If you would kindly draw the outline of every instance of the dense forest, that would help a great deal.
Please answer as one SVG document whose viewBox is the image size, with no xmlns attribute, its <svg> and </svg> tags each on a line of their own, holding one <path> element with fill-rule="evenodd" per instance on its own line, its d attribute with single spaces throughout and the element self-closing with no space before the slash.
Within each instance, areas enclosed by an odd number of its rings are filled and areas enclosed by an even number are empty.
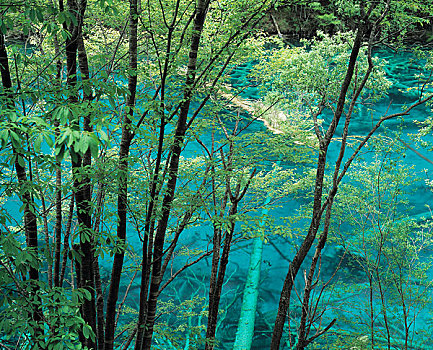
<svg viewBox="0 0 433 350">
<path fill-rule="evenodd" d="M 433 200 L 432 146 L 433 52 L 432 2 L 417 0 L 146 0 L 0 0 L 0 349 L 179 349 L 275 349 L 430 349 L 433 339 L 433 224 L 429 201 Z"/>
</svg>

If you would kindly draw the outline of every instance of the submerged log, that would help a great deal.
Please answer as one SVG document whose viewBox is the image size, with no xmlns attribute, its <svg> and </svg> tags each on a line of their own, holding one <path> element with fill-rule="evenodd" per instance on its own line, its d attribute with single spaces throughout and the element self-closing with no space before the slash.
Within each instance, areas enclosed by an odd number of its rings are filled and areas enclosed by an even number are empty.
<svg viewBox="0 0 433 350">
<path fill-rule="evenodd" d="M 230 92 L 231 87 L 225 85 L 223 90 L 221 89 L 216 92 L 217 96 L 221 97 L 227 101 L 231 107 L 240 109 L 249 114 L 256 120 L 262 121 L 267 129 L 271 131 L 275 134 L 287 134 L 295 136 L 299 136 L 304 133 L 308 134 L 304 139 L 306 141 L 295 140 L 294 143 L 301 145 L 306 145 L 310 147 L 317 147 L 317 139 L 312 129 L 308 131 L 298 128 L 294 125 L 290 125 L 290 116 L 284 111 L 273 105 L 267 105 L 260 101 L 256 101 L 241 97 Z"/>
</svg>

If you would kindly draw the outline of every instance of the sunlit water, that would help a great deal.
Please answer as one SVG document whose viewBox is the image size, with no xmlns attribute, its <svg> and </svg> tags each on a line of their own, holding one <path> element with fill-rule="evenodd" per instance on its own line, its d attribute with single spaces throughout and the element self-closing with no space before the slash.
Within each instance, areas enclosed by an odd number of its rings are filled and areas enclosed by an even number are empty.
<svg viewBox="0 0 433 350">
<path fill-rule="evenodd" d="M 404 165 L 414 177 L 407 188 L 405 197 L 410 205 L 400 205 L 398 215 L 403 214 L 420 222 L 425 218 L 432 217 L 428 206 L 432 203 L 433 193 L 425 182 L 433 176 L 433 166 L 419 155 L 431 159 L 430 151 L 422 148 L 415 142 L 413 136 L 420 130 L 415 120 L 422 121 L 431 114 L 429 107 L 421 106 L 413 110 L 410 115 L 386 121 L 378 130 L 376 136 L 385 137 L 389 144 L 395 143 L 396 153 L 388 156 Z M 423 61 L 412 61 L 413 55 L 407 52 L 395 53 L 385 49 L 375 53 L 389 62 L 387 73 L 388 77 L 393 83 L 387 97 L 369 107 L 360 106 L 356 109 L 350 128 L 350 135 L 365 136 L 381 116 L 400 112 L 418 98 L 418 91 L 407 89 L 418 87 L 416 76 L 422 67 Z M 287 272 L 289 262 L 294 253 L 294 244 L 289 239 L 276 236 L 271 236 L 263 251 L 262 268 L 262 278 L 253 348 L 258 350 L 268 347 L 283 282 Z M 370 335 L 361 330 L 368 311 L 367 296 L 365 286 L 366 280 L 364 272 L 352 267 L 344 268 L 344 264 L 348 262 L 347 257 L 342 262 L 341 270 L 332 281 L 345 283 L 344 287 L 327 288 L 323 295 L 323 299 L 329 301 L 329 311 L 325 314 L 324 321 L 337 317 L 336 331 L 330 339 L 331 344 L 344 331 L 357 333 L 360 346 Z M 228 274 L 230 278 L 223 290 L 227 295 L 222 306 L 233 303 L 227 313 L 219 334 L 220 340 L 228 350 L 236 328 L 239 315 L 241 283 L 245 280 L 247 266 L 249 259 L 249 249 L 242 244 L 240 248 L 232 253 Z M 423 330 L 428 332 L 431 304 L 427 304 L 425 308 L 420 307 L 419 314 L 410 329 L 412 349 L 428 348 Z M 328 245 L 323 254 L 322 274 L 324 282 L 330 278 L 341 259 L 341 250 L 336 246 Z M 281 207 L 270 212 L 278 222 L 278 218 L 288 216 L 296 210 L 302 202 L 288 197 Z M 401 316 L 395 309 L 389 311 L 389 318 L 395 331 L 391 330 L 393 341 L 402 346 L 401 329 Z M 235 87 L 242 88 L 249 83 L 246 76 L 251 66 L 245 65 L 237 70 L 232 76 L 232 83 Z M 381 319 L 379 300 L 377 295 L 373 298 L 376 316 L 377 338 L 383 337 L 384 328 Z M 334 165 L 341 144 L 336 140 L 331 146 L 328 155 L 329 164 Z M 259 89 L 249 87 L 240 96 L 254 100 L 260 97 Z M 362 162 L 372 162 L 377 157 L 370 147 L 368 151 L 362 152 Z M 303 284 L 303 271 L 309 267 L 308 263 L 301 268 L 299 281 L 295 284 L 300 294 Z M 352 320 L 349 322 L 341 319 L 342 313 L 332 308 L 345 308 Z M 345 349 L 345 345 L 325 345 L 326 341 L 320 345 L 320 340 L 317 348 Z M 387 346 L 383 340 L 376 341 L 379 348 Z M 291 294 L 294 299 L 293 304 L 299 304 L 295 292 Z M 325 126 L 331 117 L 324 114 Z M 341 136 L 341 125 L 337 130 L 336 137 Z M 263 127 L 258 123 L 252 126 L 258 129 Z M 294 326 L 299 316 L 295 311 Z M 350 147 L 346 153 L 346 157 L 352 153 Z M 432 137 L 428 137 L 424 140 L 433 141 Z M 425 296 L 430 297 L 430 288 Z M 349 305 L 356 305 L 352 311 Z M 305 234 L 308 226 L 303 227 Z M 429 277 L 433 280 L 433 273 Z"/>
<path fill-rule="evenodd" d="M 414 120 L 422 121 L 432 113 L 427 106 L 419 106 L 408 116 L 387 121 L 378 129 L 377 136 L 386 137 L 390 144 L 395 143 L 395 149 L 403 147 L 405 155 L 393 154 L 388 155 L 404 165 L 414 177 L 410 185 L 406 188 L 409 205 L 397 207 L 400 213 L 419 221 L 431 217 L 429 206 L 432 202 L 433 194 L 425 182 L 433 176 L 433 166 L 410 148 L 405 148 L 407 144 L 427 158 L 431 158 L 430 152 L 418 146 L 411 135 L 417 134 L 419 127 Z M 401 112 L 404 106 L 408 106 L 418 98 L 418 90 L 409 90 L 418 86 L 416 77 L 423 65 L 422 61 L 412 60 L 414 56 L 408 52 L 394 53 L 384 49 L 375 53 L 389 62 L 387 73 L 388 77 L 393 83 L 388 96 L 372 106 L 358 108 L 353 118 L 350 129 L 350 135 L 366 135 L 377 120 L 386 113 L 391 114 Z M 361 333 L 362 323 L 367 321 L 362 312 L 367 313 L 367 293 L 359 289 L 361 279 L 366 282 L 365 273 L 355 268 L 342 269 L 333 280 L 345 283 L 344 287 L 328 288 L 324 293 L 322 298 L 328 302 L 329 311 L 324 319 L 328 321 L 337 316 L 336 334 L 345 330 Z M 261 288 L 261 301 L 260 306 L 263 313 L 275 315 L 280 292 L 287 270 L 288 262 L 293 254 L 293 247 L 289 244 L 284 246 L 281 238 L 270 238 L 272 244 L 265 245 L 263 257 L 263 274 L 264 278 Z M 431 335 L 431 326 L 428 322 L 432 305 L 430 302 L 425 309 L 421 307 L 419 316 L 411 326 L 411 330 L 417 329 L 417 333 L 411 333 L 413 349 L 429 348 L 426 335 L 420 330 L 425 330 Z M 322 280 L 327 281 L 340 261 L 341 254 L 335 247 L 328 245 L 322 256 Z M 337 141 L 332 144 L 328 156 L 329 165 L 334 165 L 341 144 Z M 274 215 L 288 215 L 298 203 L 289 200 L 287 204 L 280 209 L 273 212 Z M 401 329 L 402 316 L 395 309 L 389 313 L 395 318 L 392 327 Z M 257 341 L 254 349 L 261 349 L 268 345 L 269 340 L 263 340 L 270 336 L 269 329 L 262 336 L 263 343 Z M 368 163 L 375 159 L 375 153 L 370 151 L 362 153 L 362 160 Z M 352 323 L 342 320 L 342 314 L 337 308 L 345 309 L 352 319 Z M 295 285 L 301 289 L 303 285 L 303 272 L 310 264 L 301 267 L 299 282 Z M 400 332 L 396 331 L 391 335 L 401 348 L 402 340 L 396 335 Z M 384 328 L 379 315 L 376 321 L 377 329 L 383 332 Z M 374 309 L 380 310 L 379 300 L 376 294 Z M 299 304 L 296 296 L 292 292 L 293 304 Z M 337 128 L 337 137 L 341 135 L 342 127 Z M 325 125 L 331 118 L 324 114 Z M 300 318 L 295 312 L 294 324 Z M 425 296 L 432 297 L 430 288 Z M 335 349 L 338 345 L 328 345 L 330 349 Z M 379 338 L 384 335 L 378 331 L 376 337 Z M 385 343 L 378 341 L 376 346 L 383 345 Z M 317 348 L 326 348 L 324 343 Z M 349 148 L 345 155 L 352 153 Z M 430 280 L 433 279 L 433 273 L 430 273 Z M 336 338 L 331 337 L 331 344 Z M 337 348 L 345 349 L 344 345 Z M 347 298 L 348 304 L 343 304 Z M 427 140 L 432 141 L 431 135 Z M 347 177 L 344 181 L 351 181 Z M 306 234 L 307 227 L 303 230 Z M 242 261 L 240 256 L 238 261 Z M 263 322 L 258 322 L 263 326 Z"/>
</svg>

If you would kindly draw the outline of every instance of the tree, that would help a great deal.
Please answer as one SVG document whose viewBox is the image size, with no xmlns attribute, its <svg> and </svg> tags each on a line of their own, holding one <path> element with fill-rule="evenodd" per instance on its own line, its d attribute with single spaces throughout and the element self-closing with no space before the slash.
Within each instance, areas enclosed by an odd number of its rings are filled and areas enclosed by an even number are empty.
<svg viewBox="0 0 433 350">
<path fill-rule="evenodd" d="M 19 46 L 7 48 L 13 50 L 15 71 L 10 68 L 5 46 L 2 40 L 2 72 L 4 93 L 12 89 L 11 79 L 21 82 L 6 98 L 13 113 L 35 116 L 28 125 L 33 128 L 35 123 L 44 129 L 40 135 L 23 131 L 22 135 L 2 133 L 2 144 L 5 156 L 21 137 L 27 137 L 28 149 L 25 157 L 39 165 L 38 175 L 27 181 L 23 162 L 19 154 L 13 158 L 22 186 L 34 190 L 51 183 L 50 174 L 55 173 L 56 183 L 52 191 L 38 193 L 45 209 L 39 213 L 32 198 L 23 197 L 26 220 L 35 225 L 40 217 L 44 222 L 46 254 L 48 282 L 40 292 L 45 295 L 57 287 L 63 295 L 70 295 L 70 290 L 63 284 L 70 245 L 75 268 L 66 278 L 80 291 L 81 315 L 79 326 L 86 324 L 80 331 L 80 342 L 89 348 L 112 349 L 114 345 L 118 299 L 127 244 L 129 193 L 130 178 L 137 165 L 131 166 L 131 158 L 141 150 L 130 151 L 134 142 L 147 144 L 149 164 L 145 166 L 148 178 L 144 210 L 139 219 L 145 223 L 137 227 L 142 239 L 141 290 L 137 325 L 126 339 L 126 347 L 135 336 L 135 349 L 150 348 L 161 282 L 176 245 L 177 237 L 166 252 L 167 235 L 172 229 L 172 215 L 179 173 L 180 157 L 195 121 L 226 75 L 232 59 L 244 60 L 241 48 L 248 48 L 248 37 L 270 3 L 266 1 L 251 5 L 239 2 L 211 3 L 207 1 L 169 1 L 149 4 L 141 9 L 136 1 L 125 4 L 120 2 L 100 3 L 70 0 L 65 4 L 40 1 L 32 8 L 30 3 L 20 3 L 6 9 L 2 17 L 2 34 L 8 34 L 14 25 L 37 43 L 31 53 L 19 53 Z M 104 241 L 111 242 L 114 256 L 105 311 L 103 300 L 104 296 L 98 260 L 105 247 Z M 49 313 L 53 306 L 40 301 L 34 310 L 37 327 L 43 329 L 45 322 L 39 312 Z M 121 139 L 115 166 L 106 154 L 110 151 L 109 137 Z M 177 236 L 188 226 L 197 207 L 193 203 L 183 215 Z M 38 230 L 25 224 L 30 247 L 37 252 Z M 116 42 L 107 42 L 105 48 L 94 48 L 107 29 L 119 38 Z M 113 221 L 104 215 L 103 207 L 112 209 L 111 196 L 117 196 L 117 216 Z M 105 172 L 115 171 L 116 190 L 97 171 Z M 41 267 L 35 267 L 35 259 L 30 266 L 30 278 L 38 283 Z M 18 109 L 19 95 L 25 104 L 29 98 L 36 104 L 27 112 L 25 107 Z M 72 196 L 70 210 L 66 213 L 61 206 L 67 196 Z M 102 225 L 116 226 L 116 236 L 101 230 Z M 113 24 L 113 15 L 128 25 L 128 30 Z M 104 114 L 123 117 L 113 124 L 106 121 Z M 56 208 L 55 226 L 51 224 L 50 205 Z M 29 64 L 37 70 L 30 75 L 25 67 Z M 128 80 L 127 88 L 122 86 L 122 77 Z M 72 184 L 73 192 L 67 191 L 67 184 Z M 37 91 L 32 87 L 35 82 L 39 83 Z M 90 17 L 97 24 L 91 28 Z M 144 45 L 144 51 L 138 51 L 139 45 Z M 116 126 L 123 131 L 117 136 Z M 149 135 L 157 131 L 157 139 Z M 213 24 L 206 26 L 207 17 Z M 55 230 L 55 237 L 51 238 L 51 230 Z M 54 76 L 56 84 L 49 85 Z M 62 232 L 65 243 L 61 246 Z M 12 266 L 9 272 L 17 273 Z M 138 65 L 139 60 L 148 64 Z M 34 344 L 39 336 L 32 338 Z"/>
<path fill-rule="evenodd" d="M 0 201 L 8 200 L 1 210 L 0 267 L 4 321 L 0 325 L 7 346 L 56 348 L 149 349 L 153 346 L 203 345 L 210 350 L 218 343 L 218 329 L 227 312 L 223 312 L 225 286 L 232 281 L 229 260 L 233 245 L 253 237 L 247 230 L 263 221 L 256 213 L 270 208 L 267 197 L 279 198 L 298 189 L 294 166 L 315 152 L 318 157 L 312 221 L 307 238 L 292 263 L 283 292 L 272 347 L 277 348 L 295 276 L 318 235 L 324 212 L 324 226 L 307 279 L 298 335 L 298 348 L 304 347 L 328 328 L 309 335 L 311 320 L 308 313 L 316 263 L 327 239 L 333 202 L 341 182 L 355 156 L 379 126 L 394 115 L 382 117 L 348 159 L 344 158 L 351 115 L 359 101 L 382 94 L 388 83 L 382 71 L 383 63 L 371 56 L 372 45 L 404 24 L 417 22 L 418 3 L 398 1 L 364 3 L 344 1 L 332 6 L 344 16 L 339 26 L 356 28 L 354 34 L 321 35 L 311 43 L 313 50 L 284 48 L 273 55 L 260 73 L 275 90 L 255 106 L 238 96 L 242 91 L 230 87 L 230 74 L 235 66 L 249 61 L 265 48 L 259 26 L 273 2 L 187 0 L 135 1 L 26 1 L 2 5 L 0 59 L 2 78 L 0 131 L 2 168 Z M 327 198 L 322 200 L 326 185 L 327 149 L 338 132 L 337 125 L 346 117 L 339 156 Z M 287 133 L 275 136 L 250 130 L 251 117 L 244 118 L 246 112 Z M 170 333 L 163 327 L 164 313 L 181 309 L 188 318 Z M 175 307 L 170 299 L 170 284 L 184 276 L 193 290 L 190 296 L 177 293 Z M 324 109 L 333 110 L 333 121 L 324 133 L 319 117 Z M 201 276 L 193 269 L 211 256 L 210 270 Z M 399 115 L 403 115 L 430 99 L 421 88 L 418 101 Z M 15 197 L 21 200 L 23 222 L 10 204 Z M 279 160 L 291 162 L 293 169 L 272 168 L 271 164 Z M 234 116 L 224 111 L 230 103 L 243 108 Z M 11 42 L 15 30 L 27 41 L 16 45 Z M 209 283 L 208 302 L 197 297 L 206 294 Z M 206 328 L 203 321 L 206 307 L 208 316 Z M 311 126 L 318 141 L 311 140 Z M 192 147 L 199 156 L 190 157 Z M 23 239 L 14 232 L 25 232 Z M 212 229 L 209 237 L 204 226 Z M 237 292 L 229 303 L 237 301 Z"/>
<path fill-rule="evenodd" d="M 431 212 L 414 215 L 401 215 L 397 208 L 402 206 L 406 208 L 406 213 L 411 213 L 408 190 L 413 178 L 413 169 L 405 169 L 399 157 L 389 152 L 399 146 L 399 140 L 391 142 L 387 144 L 378 139 L 373 146 L 375 157 L 371 163 L 359 162 L 350 176 L 352 181 L 341 188 L 341 198 L 335 209 L 335 226 L 344 218 L 345 231 L 359 234 L 346 235 L 336 226 L 336 242 L 347 256 L 342 273 L 346 273 L 347 269 L 357 269 L 358 280 L 352 295 L 366 293 L 365 304 L 360 305 L 359 310 L 362 314 L 354 316 L 362 321 L 358 323 L 364 326 L 358 328 L 360 333 L 353 338 L 365 337 L 364 343 L 370 343 L 371 347 L 385 346 L 389 348 L 397 346 L 406 349 L 410 347 L 420 347 L 414 334 L 422 332 L 422 327 L 416 328 L 421 311 L 429 300 L 427 291 L 430 287 L 431 282 L 425 273 L 431 264 L 430 258 L 423 256 L 423 252 L 431 243 Z M 355 206 L 355 202 L 361 201 L 363 205 Z M 352 305 L 357 303 L 350 297 Z M 344 215 L 350 210 L 352 215 Z"/>
<path fill-rule="evenodd" d="M 315 41 L 311 53 L 301 49 L 282 49 L 276 52 L 270 60 L 276 63 L 262 68 L 261 72 L 272 81 L 272 86 L 283 96 L 301 103 L 314 123 L 314 129 L 319 145 L 316 180 L 312 216 L 308 232 L 290 264 L 282 291 L 270 349 L 278 349 L 291 300 L 291 294 L 296 277 L 320 230 L 321 232 L 306 278 L 302 304 L 302 312 L 297 339 L 297 349 L 303 349 L 335 324 L 335 320 L 309 337 L 308 314 L 311 290 L 314 286 L 313 281 L 318 260 L 327 240 L 332 211 L 332 206 L 340 184 L 355 157 L 373 134 L 385 120 L 408 114 L 414 108 L 429 101 L 433 96 L 421 93 L 417 101 L 401 113 L 382 116 L 349 156 L 345 159 L 345 154 L 351 118 L 357 101 L 368 88 L 373 98 L 376 92 L 380 93 L 386 85 L 371 83 L 375 77 L 380 80 L 384 75 L 371 53 L 381 31 L 387 33 L 396 29 L 397 23 L 388 20 L 396 11 L 405 21 L 412 13 L 409 7 L 399 2 L 388 1 L 379 3 L 346 3 L 347 7 L 339 11 L 355 11 L 357 15 L 352 17 L 356 25 L 356 34 L 347 47 L 347 40 L 341 40 L 341 34 L 336 34 L 334 45 L 338 51 L 333 51 L 333 46 L 324 37 L 322 51 Z M 340 151 L 332 176 L 332 184 L 325 198 L 323 196 L 328 147 L 336 134 L 338 124 L 344 115 L 345 120 L 342 132 Z M 325 109 L 330 109 L 333 117 L 323 132 L 318 118 Z M 282 67 L 281 72 L 275 79 L 271 79 L 269 73 L 275 66 Z"/>
</svg>

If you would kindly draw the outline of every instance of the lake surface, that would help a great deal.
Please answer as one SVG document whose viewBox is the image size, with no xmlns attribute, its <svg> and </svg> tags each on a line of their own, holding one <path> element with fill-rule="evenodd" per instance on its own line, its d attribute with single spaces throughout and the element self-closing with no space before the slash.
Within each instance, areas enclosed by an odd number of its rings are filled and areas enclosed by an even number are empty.
<svg viewBox="0 0 433 350">
<path fill-rule="evenodd" d="M 345 235 L 366 234 L 355 231 L 353 225 L 342 222 L 334 225 L 335 236 L 341 235 L 340 240 L 334 238 L 324 250 L 321 271 L 323 283 L 333 276 L 330 286 L 323 293 L 321 306 L 327 308 L 323 324 L 335 317 L 338 322 L 328 336 L 308 347 L 320 349 L 347 349 L 348 340 L 352 335 L 351 344 L 368 347 L 370 334 L 368 330 L 369 312 L 374 308 L 376 348 L 386 348 L 383 305 L 389 307 L 388 320 L 392 325 L 390 333 L 394 348 L 403 348 L 404 328 L 402 324 L 402 302 L 397 299 L 389 280 L 383 280 L 384 300 L 380 298 L 377 284 L 373 289 L 373 304 L 369 305 L 369 288 L 367 275 L 360 265 L 364 256 L 344 252 L 341 237 Z M 405 187 L 401 199 L 407 203 L 395 205 L 393 217 L 406 216 L 420 222 L 425 222 L 424 218 L 431 218 L 430 208 L 433 198 L 433 194 L 426 182 L 433 177 L 433 166 L 421 156 L 431 159 L 431 153 L 417 144 L 413 137 L 419 130 L 416 120 L 422 121 L 432 115 L 429 107 L 419 106 L 408 116 L 387 121 L 378 129 L 376 136 L 394 148 L 380 154 L 373 152 L 371 146 L 362 153 L 362 161 L 366 164 L 383 161 L 381 157 L 387 158 L 386 164 L 394 164 L 414 176 Z M 350 135 L 366 135 L 374 123 L 383 115 L 401 112 L 403 108 L 417 99 L 417 92 L 408 88 L 417 88 L 416 77 L 425 62 L 415 59 L 410 52 L 394 53 L 387 49 L 378 49 L 375 54 L 388 61 L 387 76 L 394 83 L 387 96 L 372 106 L 358 108 L 353 116 Z M 268 348 L 281 290 L 290 260 L 295 250 L 293 240 L 280 236 L 269 236 L 263 251 L 260 291 L 253 349 Z M 221 314 L 223 320 L 219 329 L 218 338 L 222 343 L 221 348 L 230 349 L 236 329 L 241 299 L 239 295 L 243 288 L 249 259 L 250 243 L 244 242 L 232 252 L 228 273 L 229 278 L 223 290 L 225 297 L 222 301 L 221 309 L 230 310 Z M 433 305 L 430 301 L 431 287 L 426 287 L 423 293 L 424 301 L 414 302 L 415 293 L 405 296 L 410 299 L 409 313 L 411 324 L 409 328 L 411 349 L 426 348 L 428 333 Z M 296 212 L 306 200 L 291 198 L 285 198 L 280 207 L 270 212 L 276 222 Z M 232 76 L 232 85 L 242 89 L 249 83 L 247 74 L 252 65 L 245 65 L 237 69 Z M 333 166 L 338 155 L 340 145 L 337 139 L 329 148 L 328 163 Z M 245 98 L 255 99 L 260 97 L 259 89 L 253 87 L 246 90 L 240 95 Z M 295 291 L 292 295 L 295 312 L 292 327 L 296 326 L 299 305 Z M 296 288 L 300 294 L 303 283 L 302 271 L 309 267 L 305 265 L 301 269 Z M 306 220 L 299 223 L 296 229 L 307 231 Z M 420 252 L 425 263 L 429 257 L 431 250 Z M 348 238 L 346 247 L 359 248 L 359 244 L 353 243 Z M 344 182 L 356 186 L 359 182 L 347 177 Z M 204 266 L 202 278 L 206 278 L 210 266 Z M 205 236 L 206 227 L 193 233 Z M 329 123 L 330 115 L 323 114 L 324 124 Z M 257 121 L 252 127 L 259 130 L 264 127 Z M 409 289 L 414 282 L 408 281 L 403 287 Z M 433 280 L 433 272 L 429 270 L 428 280 Z M 359 208 L 355 202 L 353 211 L 363 211 Z M 336 137 L 341 136 L 341 127 L 338 127 Z M 382 271 L 386 270 L 387 264 L 382 262 Z M 424 140 L 433 141 L 431 134 Z M 341 270 L 334 276 L 337 265 Z M 384 183 L 382 188 L 389 188 L 388 184 Z M 349 148 L 345 154 L 352 154 Z M 204 247 L 208 241 L 203 238 Z M 348 339 L 341 340 L 342 335 Z M 359 166 L 354 162 L 354 168 Z"/>
<path fill-rule="evenodd" d="M 342 245 L 337 241 L 328 245 L 323 254 L 323 277 L 325 281 L 333 274 L 340 261 L 347 265 L 336 275 L 330 288 L 323 293 L 329 309 L 325 315 L 326 321 L 336 316 L 339 320 L 330 335 L 330 341 L 335 343 L 326 348 L 324 342 L 316 346 L 323 349 L 345 349 L 345 345 L 337 346 L 335 342 L 338 337 L 346 332 L 352 332 L 362 345 L 364 336 L 369 336 L 366 330 L 366 318 L 362 315 L 368 311 L 365 274 L 358 267 L 350 268 L 349 254 L 344 259 L 341 249 Z M 410 136 L 418 132 L 418 125 L 413 121 L 423 120 L 432 114 L 427 106 L 420 106 L 403 119 L 389 120 L 378 131 L 377 136 L 388 137 L 389 142 L 397 140 L 397 135 L 403 142 L 396 142 L 396 153 L 386 155 L 399 162 L 403 168 L 407 168 L 414 177 L 405 189 L 407 193 L 404 198 L 409 204 L 398 206 L 398 215 L 405 214 L 422 222 L 421 217 L 430 217 L 430 210 L 427 206 L 433 204 L 433 193 L 425 181 L 433 178 L 433 166 L 415 152 L 404 145 L 407 144 L 425 157 L 432 158 L 430 152 L 418 146 Z M 268 237 L 264 245 L 258 307 L 253 348 L 259 350 L 268 348 L 281 290 L 290 260 L 294 253 L 297 242 L 293 239 L 276 235 Z M 422 61 L 411 62 L 412 54 L 405 52 L 395 54 L 387 50 L 377 50 L 376 54 L 390 62 L 387 74 L 394 84 L 388 96 L 371 107 L 371 111 L 363 107 L 359 108 L 354 115 L 351 130 L 351 135 L 365 135 L 369 130 L 373 122 L 388 110 L 388 113 L 396 113 L 415 100 L 416 96 L 413 91 L 405 92 L 401 91 L 417 86 L 415 76 Z M 245 240 L 233 247 L 226 276 L 221 305 L 220 322 L 217 336 L 221 344 L 220 349 L 230 349 L 235 333 L 239 316 L 241 298 L 247 271 L 252 240 Z M 194 297 L 207 299 L 210 268 L 210 259 L 197 265 L 192 272 L 184 272 L 167 291 L 168 296 L 162 298 L 180 304 L 183 300 Z M 421 349 L 429 335 L 422 332 L 428 328 L 433 305 L 429 302 L 424 305 L 411 329 L 413 349 Z M 282 200 L 280 206 L 269 213 L 278 225 L 283 223 L 282 218 L 295 214 L 300 207 L 308 203 L 308 198 L 296 198 L 288 197 Z M 212 231 L 210 227 L 200 226 L 190 229 L 185 233 L 182 243 L 204 249 L 209 246 L 209 242 Z M 250 83 L 247 76 L 252 64 L 250 64 L 237 68 L 232 75 L 232 86 L 240 88 Z M 137 300 L 128 306 L 138 308 L 139 278 L 131 285 L 130 300 Z M 141 249 L 141 243 L 135 232 L 130 232 L 128 238 L 131 249 L 138 253 Z M 383 337 L 382 317 L 378 295 L 375 294 L 376 308 L 379 337 Z M 330 147 L 328 158 L 330 164 L 335 163 L 339 150 L 339 144 L 336 140 Z M 245 98 L 260 99 L 260 90 L 251 86 L 240 95 Z M 11 199 L 5 206 L 16 218 L 20 217 L 17 204 Z M 190 325 L 197 326 L 206 324 L 204 316 L 194 316 L 187 320 Z M 376 153 L 369 151 L 362 154 L 363 161 L 367 163 L 377 160 Z M 390 318 L 397 323 L 401 313 L 396 305 L 390 311 Z M 257 121 L 250 126 L 250 132 L 265 130 L 264 123 Z M 191 157 L 202 153 L 200 149 L 188 146 L 185 156 Z M 109 259 L 101 262 L 103 278 L 108 278 Z M 294 229 L 305 232 L 307 220 L 301 220 Z M 308 268 L 306 264 L 301 270 L 300 277 L 295 287 L 300 291 L 303 285 L 302 276 L 302 269 Z M 349 230 L 345 233 L 355 234 L 352 227 L 341 223 L 340 228 Z M 394 331 L 396 342 L 401 342 L 397 335 L 401 333 L 401 323 Z M 169 315 L 165 321 L 174 323 L 183 321 Z M 347 308 L 355 303 L 361 307 L 355 311 Z M 161 338 L 160 349 L 170 348 Z M 127 288 L 129 281 L 125 278 L 123 291 Z M 421 252 L 427 260 L 430 252 Z M 405 157 L 401 156 L 400 148 L 405 149 Z M 329 116 L 324 114 L 325 124 L 329 121 Z M 426 297 L 432 296 L 429 288 L 426 292 Z M 429 278 L 433 281 L 433 274 L 429 270 Z M 281 166 L 290 166 L 282 160 Z M 433 142 L 433 138 L 429 135 L 426 139 Z M 356 255 L 352 263 L 357 265 Z M 201 300 L 197 305 L 207 304 Z M 350 184 L 350 177 L 345 180 Z M 180 348 L 187 348 L 184 343 Z M 294 304 L 300 304 L 294 299 Z"/>
</svg>

